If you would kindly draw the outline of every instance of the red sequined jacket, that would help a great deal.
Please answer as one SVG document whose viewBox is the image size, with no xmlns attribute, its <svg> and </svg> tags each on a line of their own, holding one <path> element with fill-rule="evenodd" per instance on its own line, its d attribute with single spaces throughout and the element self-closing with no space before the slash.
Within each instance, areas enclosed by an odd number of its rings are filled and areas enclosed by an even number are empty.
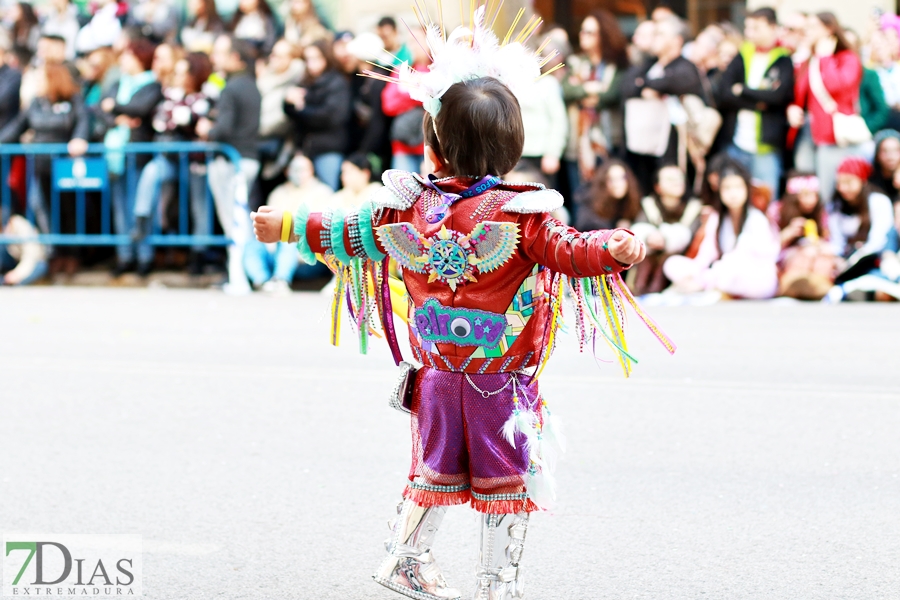
<svg viewBox="0 0 900 600">
<path fill-rule="evenodd" d="M 537 184 L 504 183 L 484 193 L 455 201 L 444 219 L 433 224 L 424 219 L 428 209 L 441 203 L 441 196 L 416 175 L 392 169 L 384 174 L 385 188 L 356 214 L 298 212 L 295 222 L 301 256 L 310 257 L 315 253 L 331 255 L 341 263 L 353 263 L 357 257 L 377 261 L 388 255 L 401 267 L 409 298 L 408 319 L 413 355 L 423 365 L 443 370 L 485 373 L 514 371 L 537 365 L 547 344 L 551 315 L 551 303 L 560 291 L 551 289 L 555 273 L 578 278 L 615 274 L 628 267 L 617 262 L 607 250 L 607 242 L 615 230 L 581 232 L 561 224 L 548 213 L 562 206 L 562 196 Z M 442 191 L 459 193 L 473 183 L 470 179 L 451 178 L 435 181 Z"/>
</svg>

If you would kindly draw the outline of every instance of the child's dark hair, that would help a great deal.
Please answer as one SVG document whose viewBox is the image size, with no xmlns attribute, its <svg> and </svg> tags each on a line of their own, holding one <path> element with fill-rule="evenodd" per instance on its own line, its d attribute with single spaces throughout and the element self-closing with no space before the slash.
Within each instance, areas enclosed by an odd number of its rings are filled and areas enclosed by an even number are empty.
<svg viewBox="0 0 900 600">
<path fill-rule="evenodd" d="M 630 168 L 622 160 L 613 158 L 605 161 L 596 170 L 589 185 L 591 201 L 590 205 L 597 216 L 614 224 L 621 220 L 626 220 L 632 222 L 636 219 L 641 209 L 640 187 L 635 176 Z M 613 167 L 619 167 L 624 170 L 628 187 L 624 198 L 612 198 L 607 187 L 607 179 L 609 172 Z"/>
<path fill-rule="evenodd" d="M 665 219 L 679 220 L 683 215 L 684 210 L 687 205 L 686 201 L 689 196 L 689 192 L 687 189 L 687 178 L 683 170 L 677 163 L 671 162 L 663 162 L 656 171 L 653 176 L 653 188 L 651 192 L 648 196 L 654 199 L 657 203 Z M 673 169 L 677 170 L 685 184 L 685 191 L 680 199 L 681 203 L 678 208 L 671 210 L 664 206 L 661 200 L 661 196 L 657 190 L 660 182 L 662 172 L 667 169 Z"/>
<path fill-rule="evenodd" d="M 710 182 L 711 177 L 718 178 L 723 170 L 727 167 L 733 167 L 742 165 L 738 161 L 725 152 L 720 152 L 707 161 L 706 173 L 701 184 L 700 198 L 704 205 L 715 206 L 717 191 Z"/>
<path fill-rule="evenodd" d="M 721 184 L 724 179 L 730 176 L 736 176 L 742 179 L 747 192 L 747 196 L 737 228 L 737 234 L 740 235 L 743 231 L 751 205 L 751 196 L 752 190 L 751 177 L 749 172 L 742 164 L 735 162 L 731 164 L 727 164 L 719 170 L 719 183 L 720 187 L 719 191 L 715 192 L 713 206 L 718 213 L 720 218 L 718 232 L 721 232 L 725 224 L 725 217 L 729 214 L 729 210 L 724 204 L 721 199 Z M 719 237 L 717 233 L 716 241 L 718 242 Z"/>
<path fill-rule="evenodd" d="M 520 158 L 524 144 L 524 130 L 519 103 L 511 91 L 498 80 L 490 77 L 483 77 L 453 84 L 443 96 L 441 108 L 434 122 L 427 112 L 424 121 L 425 142 L 446 164 L 447 175 L 459 176 L 482 177 L 489 174 L 501 176 L 513 170 Z"/>
</svg>

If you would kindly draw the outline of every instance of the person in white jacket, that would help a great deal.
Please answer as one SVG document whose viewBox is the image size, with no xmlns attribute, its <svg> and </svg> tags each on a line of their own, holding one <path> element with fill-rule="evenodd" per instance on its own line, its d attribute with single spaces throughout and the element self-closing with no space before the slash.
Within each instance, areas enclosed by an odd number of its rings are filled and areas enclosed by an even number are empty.
<svg viewBox="0 0 900 600">
<path fill-rule="evenodd" d="M 766 215 L 750 204 L 750 175 L 741 167 L 729 166 L 720 173 L 720 183 L 713 210 L 709 211 L 703 229 L 703 238 L 695 257 L 671 256 L 664 263 L 663 270 L 676 291 L 686 292 L 715 291 L 737 298 L 758 299 L 772 298 L 777 291 L 778 279 L 776 263 L 780 249 L 780 243 Z"/>
<path fill-rule="evenodd" d="M 702 202 L 698 198 L 685 199 L 686 183 L 685 175 L 677 165 L 665 165 L 655 174 L 654 193 L 642 199 L 640 213 L 631 228 L 634 233 L 647 247 L 647 259 L 630 271 L 626 280 L 635 295 L 661 292 L 666 286 L 666 280 L 662 271 L 662 265 L 669 256 L 685 253 L 698 227 L 702 208 Z"/>
<path fill-rule="evenodd" d="M 299 84 L 304 75 L 305 65 L 299 57 L 299 51 L 289 42 L 283 39 L 275 44 L 265 66 L 257 68 L 257 77 L 256 81 L 261 95 L 260 136 L 264 138 L 283 136 L 291 130 L 291 123 L 282 109 L 288 89 Z"/>
<path fill-rule="evenodd" d="M 522 161 L 544 174 L 552 187 L 560 167 L 560 160 L 565 149 L 568 132 L 568 121 L 560 83 L 553 77 L 540 77 L 533 84 L 516 89 L 516 95 L 521 109 L 525 135 Z"/>
<path fill-rule="evenodd" d="M 866 183 L 873 169 L 868 162 L 859 157 L 849 157 L 840 164 L 837 172 L 836 203 L 829 217 L 829 227 L 832 237 L 831 241 L 836 254 L 847 259 L 850 265 L 865 257 L 879 254 L 885 250 L 894 227 L 892 203 L 888 197 Z"/>
<path fill-rule="evenodd" d="M 43 36 L 53 35 L 63 38 L 66 43 L 66 60 L 73 60 L 76 56 L 76 40 L 80 27 L 78 19 L 78 8 L 67 0 L 52 0 L 43 7 L 40 31 Z"/>
<path fill-rule="evenodd" d="M 120 36 L 122 28 L 117 14 L 119 6 L 115 0 L 98 0 L 97 8 L 90 22 L 79 31 L 75 41 L 76 50 L 80 53 L 87 53 L 104 46 L 113 46 Z"/>
</svg>

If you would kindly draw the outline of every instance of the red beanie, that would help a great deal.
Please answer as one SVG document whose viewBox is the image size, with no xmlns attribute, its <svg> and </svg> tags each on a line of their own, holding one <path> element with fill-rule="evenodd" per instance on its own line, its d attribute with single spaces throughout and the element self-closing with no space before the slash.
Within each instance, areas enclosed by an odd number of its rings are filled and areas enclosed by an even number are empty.
<svg viewBox="0 0 900 600">
<path fill-rule="evenodd" d="M 850 156 L 844 159 L 840 164 L 837 171 L 838 174 L 848 174 L 853 175 L 865 181 L 869 178 L 873 171 L 871 164 L 862 158 Z"/>
</svg>

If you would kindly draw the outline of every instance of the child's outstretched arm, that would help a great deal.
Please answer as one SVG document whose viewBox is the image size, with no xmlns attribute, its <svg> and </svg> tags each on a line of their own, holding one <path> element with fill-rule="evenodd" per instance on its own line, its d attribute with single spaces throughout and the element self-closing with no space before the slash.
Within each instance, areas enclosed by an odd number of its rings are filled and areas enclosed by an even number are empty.
<svg viewBox="0 0 900 600">
<path fill-rule="evenodd" d="M 571 277 L 590 277 L 618 273 L 642 261 L 646 254 L 645 245 L 628 230 L 620 229 L 580 232 L 559 222 L 545 214 L 535 214 L 520 222 L 522 229 L 521 251 L 531 260 Z"/>
<path fill-rule="evenodd" d="M 357 211 L 345 212 L 339 208 L 321 212 L 310 212 L 307 206 L 302 205 L 294 215 L 265 206 L 251 214 L 255 235 L 262 243 L 283 242 L 296 243 L 300 259 L 307 264 L 314 264 L 319 256 L 327 255 L 344 265 L 350 264 L 356 259 L 367 259 L 377 262 L 382 260 L 385 255 L 375 236 L 376 220 L 390 219 L 394 211 L 380 209 L 371 201 L 367 201 Z"/>
</svg>

